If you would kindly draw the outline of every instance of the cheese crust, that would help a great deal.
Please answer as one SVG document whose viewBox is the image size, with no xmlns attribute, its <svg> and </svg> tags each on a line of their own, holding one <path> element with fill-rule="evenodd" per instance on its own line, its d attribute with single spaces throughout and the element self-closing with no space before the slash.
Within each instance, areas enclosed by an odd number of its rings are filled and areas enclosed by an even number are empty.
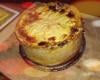
<svg viewBox="0 0 100 80">
<path fill-rule="evenodd" d="M 30 8 L 21 15 L 21 17 L 18 22 L 17 25 L 16 35 L 17 35 L 19 40 L 24 44 L 27 44 L 34 47 L 44 47 L 42 48 L 58 47 L 66 44 L 74 39 L 78 38 L 79 36 L 82 32 L 83 28 L 81 22 L 80 14 L 76 8 L 72 6 L 67 5 L 69 4 L 54 3 L 50 3 L 46 4 L 47 3 L 42 3 L 41 5 L 34 7 L 31 6 Z"/>
</svg>

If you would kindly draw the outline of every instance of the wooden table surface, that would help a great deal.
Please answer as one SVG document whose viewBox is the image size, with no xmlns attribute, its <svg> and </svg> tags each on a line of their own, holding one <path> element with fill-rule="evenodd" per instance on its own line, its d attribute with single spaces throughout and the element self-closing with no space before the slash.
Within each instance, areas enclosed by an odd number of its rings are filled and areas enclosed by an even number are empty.
<svg viewBox="0 0 100 80">
<path fill-rule="evenodd" d="M 94 27 L 96 26 L 91 25 L 92 21 L 98 19 L 96 18 L 89 18 L 91 19 L 87 18 L 89 19 L 84 19 L 85 21 L 85 34 L 86 44 L 86 48 L 84 52 L 84 55 L 82 57 L 76 64 L 65 70 L 57 72 L 45 72 L 35 69 L 34 66 L 31 66 L 26 63 L 22 58 L 19 53 L 19 46 L 18 48 L 19 44 L 18 41 L 17 41 L 15 36 L 14 33 L 3 43 L 5 44 L 10 47 L 5 50 L 1 52 L 0 53 L 0 72 L 4 73 L 4 74 L 12 80 L 100 80 L 100 73 L 99 69 L 98 71 L 93 71 L 89 70 L 83 66 L 85 65 L 83 64 L 85 60 L 98 60 L 100 63 L 100 34 L 99 36 L 100 32 L 100 28 L 98 27 Z M 15 8 L 22 12 L 23 10 L 20 8 L 18 7 L 21 5 L 17 4 L 16 3 L 16 7 L 15 4 L 5 4 L 5 5 L 13 7 L 15 10 Z M 13 26 L 12 27 L 16 25 L 17 19 L 13 22 L 15 24 L 9 24 L 9 26 Z"/>
</svg>

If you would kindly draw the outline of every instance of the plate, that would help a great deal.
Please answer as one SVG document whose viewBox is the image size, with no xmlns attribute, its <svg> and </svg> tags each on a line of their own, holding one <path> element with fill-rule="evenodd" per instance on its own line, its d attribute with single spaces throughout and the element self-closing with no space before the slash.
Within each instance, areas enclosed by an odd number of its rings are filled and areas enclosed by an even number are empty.
<svg viewBox="0 0 100 80">
<path fill-rule="evenodd" d="M 3 5 L 0 5 L 0 30 L 1 30 L 9 23 L 20 13 L 18 11 L 14 10 Z"/>
</svg>

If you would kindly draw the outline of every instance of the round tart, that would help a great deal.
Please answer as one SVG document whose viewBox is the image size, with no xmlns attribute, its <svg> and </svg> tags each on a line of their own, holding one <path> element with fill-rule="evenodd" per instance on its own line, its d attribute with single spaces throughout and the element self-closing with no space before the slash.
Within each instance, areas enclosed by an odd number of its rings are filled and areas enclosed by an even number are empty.
<svg viewBox="0 0 100 80">
<path fill-rule="evenodd" d="M 49 66 L 57 65 L 65 62 L 74 56 L 75 54 L 80 48 L 82 41 L 83 32 L 83 28 L 80 14 L 78 10 L 73 6 L 67 4 L 56 2 L 54 3 L 44 3 L 38 4 L 34 6 L 32 6 L 22 14 L 17 24 L 16 31 L 16 35 L 18 39 L 23 47 L 28 58 L 33 61 L 42 65 Z"/>
</svg>

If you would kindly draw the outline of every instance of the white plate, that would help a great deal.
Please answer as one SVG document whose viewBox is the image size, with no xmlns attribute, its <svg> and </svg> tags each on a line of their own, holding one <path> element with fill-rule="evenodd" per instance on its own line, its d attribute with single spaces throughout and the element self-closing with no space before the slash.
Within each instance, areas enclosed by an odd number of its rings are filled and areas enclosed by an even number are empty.
<svg viewBox="0 0 100 80">
<path fill-rule="evenodd" d="M 18 11 L 14 10 L 3 5 L 0 5 L 1 10 L 3 10 L 5 14 L 2 14 L 1 12 L 1 17 L 0 18 L 2 22 L 3 17 L 5 19 L 3 23 L 0 24 L 0 31 L 2 29 L 15 18 L 19 13 Z M 6 14 L 7 11 L 9 14 Z M 11 14 L 10 15 L 10 13 L 11 13 Z"/>
<path fill-rule="evenodd" d="M 8 11 L 11 12 L 15 14 L 13 16 L 9 18 L 9 20 L 5 21 L 5 23 L 3 25 L 0 25 L 0 42 L 2 42 L 8 39 L 10 35 L 13 33 L 16 26 L 17 18 L 16 17 L 19 15 L 19 12 L 15 10 L 12 9 L 0 4 L 0 7 L 6 9 Z M 13 20 L 13 21 L 12 20 Z M 12 22 L 11 21 L 12 21 Z M 10 22 L 11 22 L 11 23 Z M 9 24 L 8 23 L 9 23 Z M 8 25 L 7 24 L 8 24 Z M 4 29 L 3 29 L 4 28 Z"/>
</svg>

